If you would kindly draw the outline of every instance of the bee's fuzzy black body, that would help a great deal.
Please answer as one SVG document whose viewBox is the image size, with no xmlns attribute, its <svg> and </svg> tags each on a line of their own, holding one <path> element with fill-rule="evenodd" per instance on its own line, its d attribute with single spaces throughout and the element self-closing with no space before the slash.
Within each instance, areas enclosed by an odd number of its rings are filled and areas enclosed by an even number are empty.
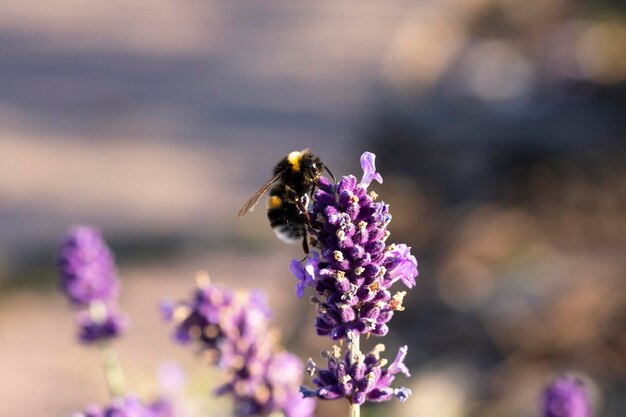
<svg viewBox="0 0 626 417">
<path fill-rule="evenodd" d="M 303 239 L 303 248 L 308 252 L 306 225 L 308 221 L 305 201 L 311 196 L 320 177 L 322 168 L 328 170 L 318 157 L 307 149 L 292 152 L 282 159 L 278 163 L 273 169 L 274 177 L 250 198 L 239 212 L 240 217 L 252 209 L 262 194 L 269 190 L 267 215 L 271 226 L 279 238 L 284 241 L 290 243 Z"/>
<path fill-rule="evenodd" d="M 290 243 L 302 239 L 306 237 L 306 217 L 302 212 L 297 203 L 298 198 L 298 194 L 289 188 L 289 186 L 283 183 L 279 183 L 270 189 L 269 194 L 267 216 L 270 222 L 270 225 L 278 237 L 285 242 Z"/>
</svg>

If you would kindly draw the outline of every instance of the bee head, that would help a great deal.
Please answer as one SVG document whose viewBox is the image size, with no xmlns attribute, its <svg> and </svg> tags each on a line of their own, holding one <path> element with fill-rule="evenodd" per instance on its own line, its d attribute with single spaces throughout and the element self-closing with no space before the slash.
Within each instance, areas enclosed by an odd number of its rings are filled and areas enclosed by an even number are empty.
<svg viewBox="0 0 626 417">
<path fill-rule="evenodd" d="M 313 182 L 318 180 L 320 176 L 321 170 L 323 165 L 319 157 L 316 156 L 309 152 L 303 153 L 302 158 L 300 162 L 300 168 L 305 181 L 309 182 Z"/>
</svg>

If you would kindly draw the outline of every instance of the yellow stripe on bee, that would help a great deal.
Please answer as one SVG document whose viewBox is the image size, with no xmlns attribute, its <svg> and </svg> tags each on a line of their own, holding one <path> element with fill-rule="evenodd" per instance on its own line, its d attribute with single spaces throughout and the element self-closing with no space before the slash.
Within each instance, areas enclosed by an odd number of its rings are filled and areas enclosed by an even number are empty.
<svg viewBox="0 0 626 417">
<path fill-rule="evenodd" d="M 300 169 L 300 163 L 302 155 L 302 151 L 294 151 L 288 154 L 287 159 L 288 161 L 291 165 L 291 167 L 294 172 L 298 172 Z"/>
<path fill-rule="evenodd" d="M 271 196 L 268 200 L 268 208 L 270 209 L 274 209 L 280 207 L 282 203 L 280 197 L 276 196 Z"/>
</svg>

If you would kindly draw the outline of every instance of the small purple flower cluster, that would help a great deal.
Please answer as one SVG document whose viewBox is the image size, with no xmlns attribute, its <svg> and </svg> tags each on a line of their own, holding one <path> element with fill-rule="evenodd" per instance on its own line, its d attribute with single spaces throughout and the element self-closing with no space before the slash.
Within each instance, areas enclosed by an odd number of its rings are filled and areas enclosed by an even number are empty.
<svg viewBox="0 0 626 417">
<path fill-rule="evenodd" d="M 584 384 L 582 380 L 573 376 L 562 376 L 554 380 L 547 388 L 544 392 L 542 400 L 543 412 L 541 417 L 591 417 L 592 413 L 589 398 Z"/>
<path fill-rule="evenodd" d="M 313 378 L 313 383 L 319 388 L 315 391 L 304 388 L 300 389 L 305 397 L 317 397 L 329 400 L 341 398 L 348 398 L 351 403 L 360 405 L 366 401 L 380 402 L 389 400 L 394 396 L 404 402 L 412 393 L 408 388 L 391 388 L 391 384 L 395 378 L 395 374 L 400 372 L 410 377 L 409 371 L 403 362 L 407 352 L 407 346 L 401 347 L 395 360 L 384 370 L 388 360 L 380 358 L 380 353 L 386 348 L 381 343 L 366 355 L 359 352 L 352 358 L 349 351 L 342 355 L 341 350 L 338 346 L 333 346 L 332 350 L 323 352 L 323 356 L 327 359 L 327 369 L 318 370 L 314 362 L 310 359 L 307 369 Z"/>
<path fill-rule="evenodd" d="M 303 261 L 293 260 L 290 266 L 291 271 L 298 281 L 296 291 L 299 298 L 303 296 L 306 287 L 313 287 L 317 294 L 311 299 L 317 306 L 317 315 L 314 325 L 318 335 L 327 336 L 334 340 L 347 340 L 351 353 L 342 358 L 335 349 L 328 360 L 329 370 L 318 371 L 314 383 L 319 388 L 315 391 L 303 389 L 304 394 L 325 399 L 346 398 L 353 404 L 361 404 L 365 401 L 387 401 L 394 395 L 403 401 L 411 393 L 407 388 L 393 389 L 389 386 L 398 370 L 408 374 L 401 363 L 406 354 L 406 347 L 402 348 L 398 359 L 387 369 L 382 369 L 386 361 L 379 359 L 380 346 L 364 357 L 358 350 L 358 338 L 362 335 L 384 336 L 389 332 L 388 323 L 396 311 L 403 311 L 404 290 L 391 294 L 391 287 L 400 280 L 408 289 L 414 287 L 418 273 L 416 260 L 406 244 L 385 244 L 390 234 L 386 227 L 391 220 L 388 205 L 378 200 L 375 192 L 368 192 L 368 188 L 373 179 L 382 184 L 382 178 L 375 168 L 375 155 L 366 151 L 360 159 L 364 174 L 360 182 L 352 175 L 342 177 L 335 185 L 322 176 L 319 181 L 309 213 L 312 244 L 318 251 L 310 253 Z"/>
<path fill-rule="evenodd" d="M 173 407 L 167 400 L 159 399 L 147 405 L 143 404 L 136 396 L 119 397 L 115 398 L 110 406 L 103 408 L 97 405 L 93 404 L 87 406 L 85 411 L 81 413 L 77 413 L 72 417 L 174 417 Z"/>
<path fill-rule="evenodd" d="M 311 417 L 314 409 L 314 401 L 302 398 L 299 388 L 304 373 L 302 361 L 290 353 L 278 350 L 277 336 L 269 327 L 270 311 L 262 295 L 256 292 L 238 292 L 210 283 L 206 280 L 200 280 L 192 300 L 175 305 L 170 303 L 162 303 L 162 311 L 165 318 L 176 323 L 174 338 L 181 343 L 197 342 L 202 350 L 228 373 L 230 380 L 215 391 L 219 395 L 229 394 L 234 398 L 236 416 L 265 416 L 277 411 L 283 411 L 286 417 Z"/>
<path fill-rule="evenodd" d="M 74 305 L 81 309 L 77 316 L 77 323 L 79 327 L 79 339 L 87 344 L 118 337 L 125 327 L 125 318 L 120 312 L 117 306 L 117 299 L 119 288 L 119 284 L 113 255 L 97 229 L 87 226 L 78 226 L 71 229 L 63 239 L 58 263 L 62 290 Z"/>
</svg>

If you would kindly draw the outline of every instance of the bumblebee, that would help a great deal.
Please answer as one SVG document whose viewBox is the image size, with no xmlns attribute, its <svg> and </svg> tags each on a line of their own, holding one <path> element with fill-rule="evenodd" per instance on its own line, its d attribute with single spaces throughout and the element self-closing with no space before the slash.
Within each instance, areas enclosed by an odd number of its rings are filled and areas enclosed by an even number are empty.
<svg viewBox="0 0 626 417">
<path fill-rule="evenodd" d="M 302 239 L 304 252 L 308 254 L 307 229 L 308 220 L 307 206 L 321 175 L 322 169 L 326 170 L 334 180 L 333 175 L 320 158 L 307 149 L 300 151 L 293 151 L 279 161 L 273 170 L 273 177 L 246 202 L 238 213 L 240 217 L 253 210 L 260 197 L 269 190 L 267 206 L 267 215 L 271 226 L 278 238 L 285 242 L 290 243 Z"/>
</svg>

